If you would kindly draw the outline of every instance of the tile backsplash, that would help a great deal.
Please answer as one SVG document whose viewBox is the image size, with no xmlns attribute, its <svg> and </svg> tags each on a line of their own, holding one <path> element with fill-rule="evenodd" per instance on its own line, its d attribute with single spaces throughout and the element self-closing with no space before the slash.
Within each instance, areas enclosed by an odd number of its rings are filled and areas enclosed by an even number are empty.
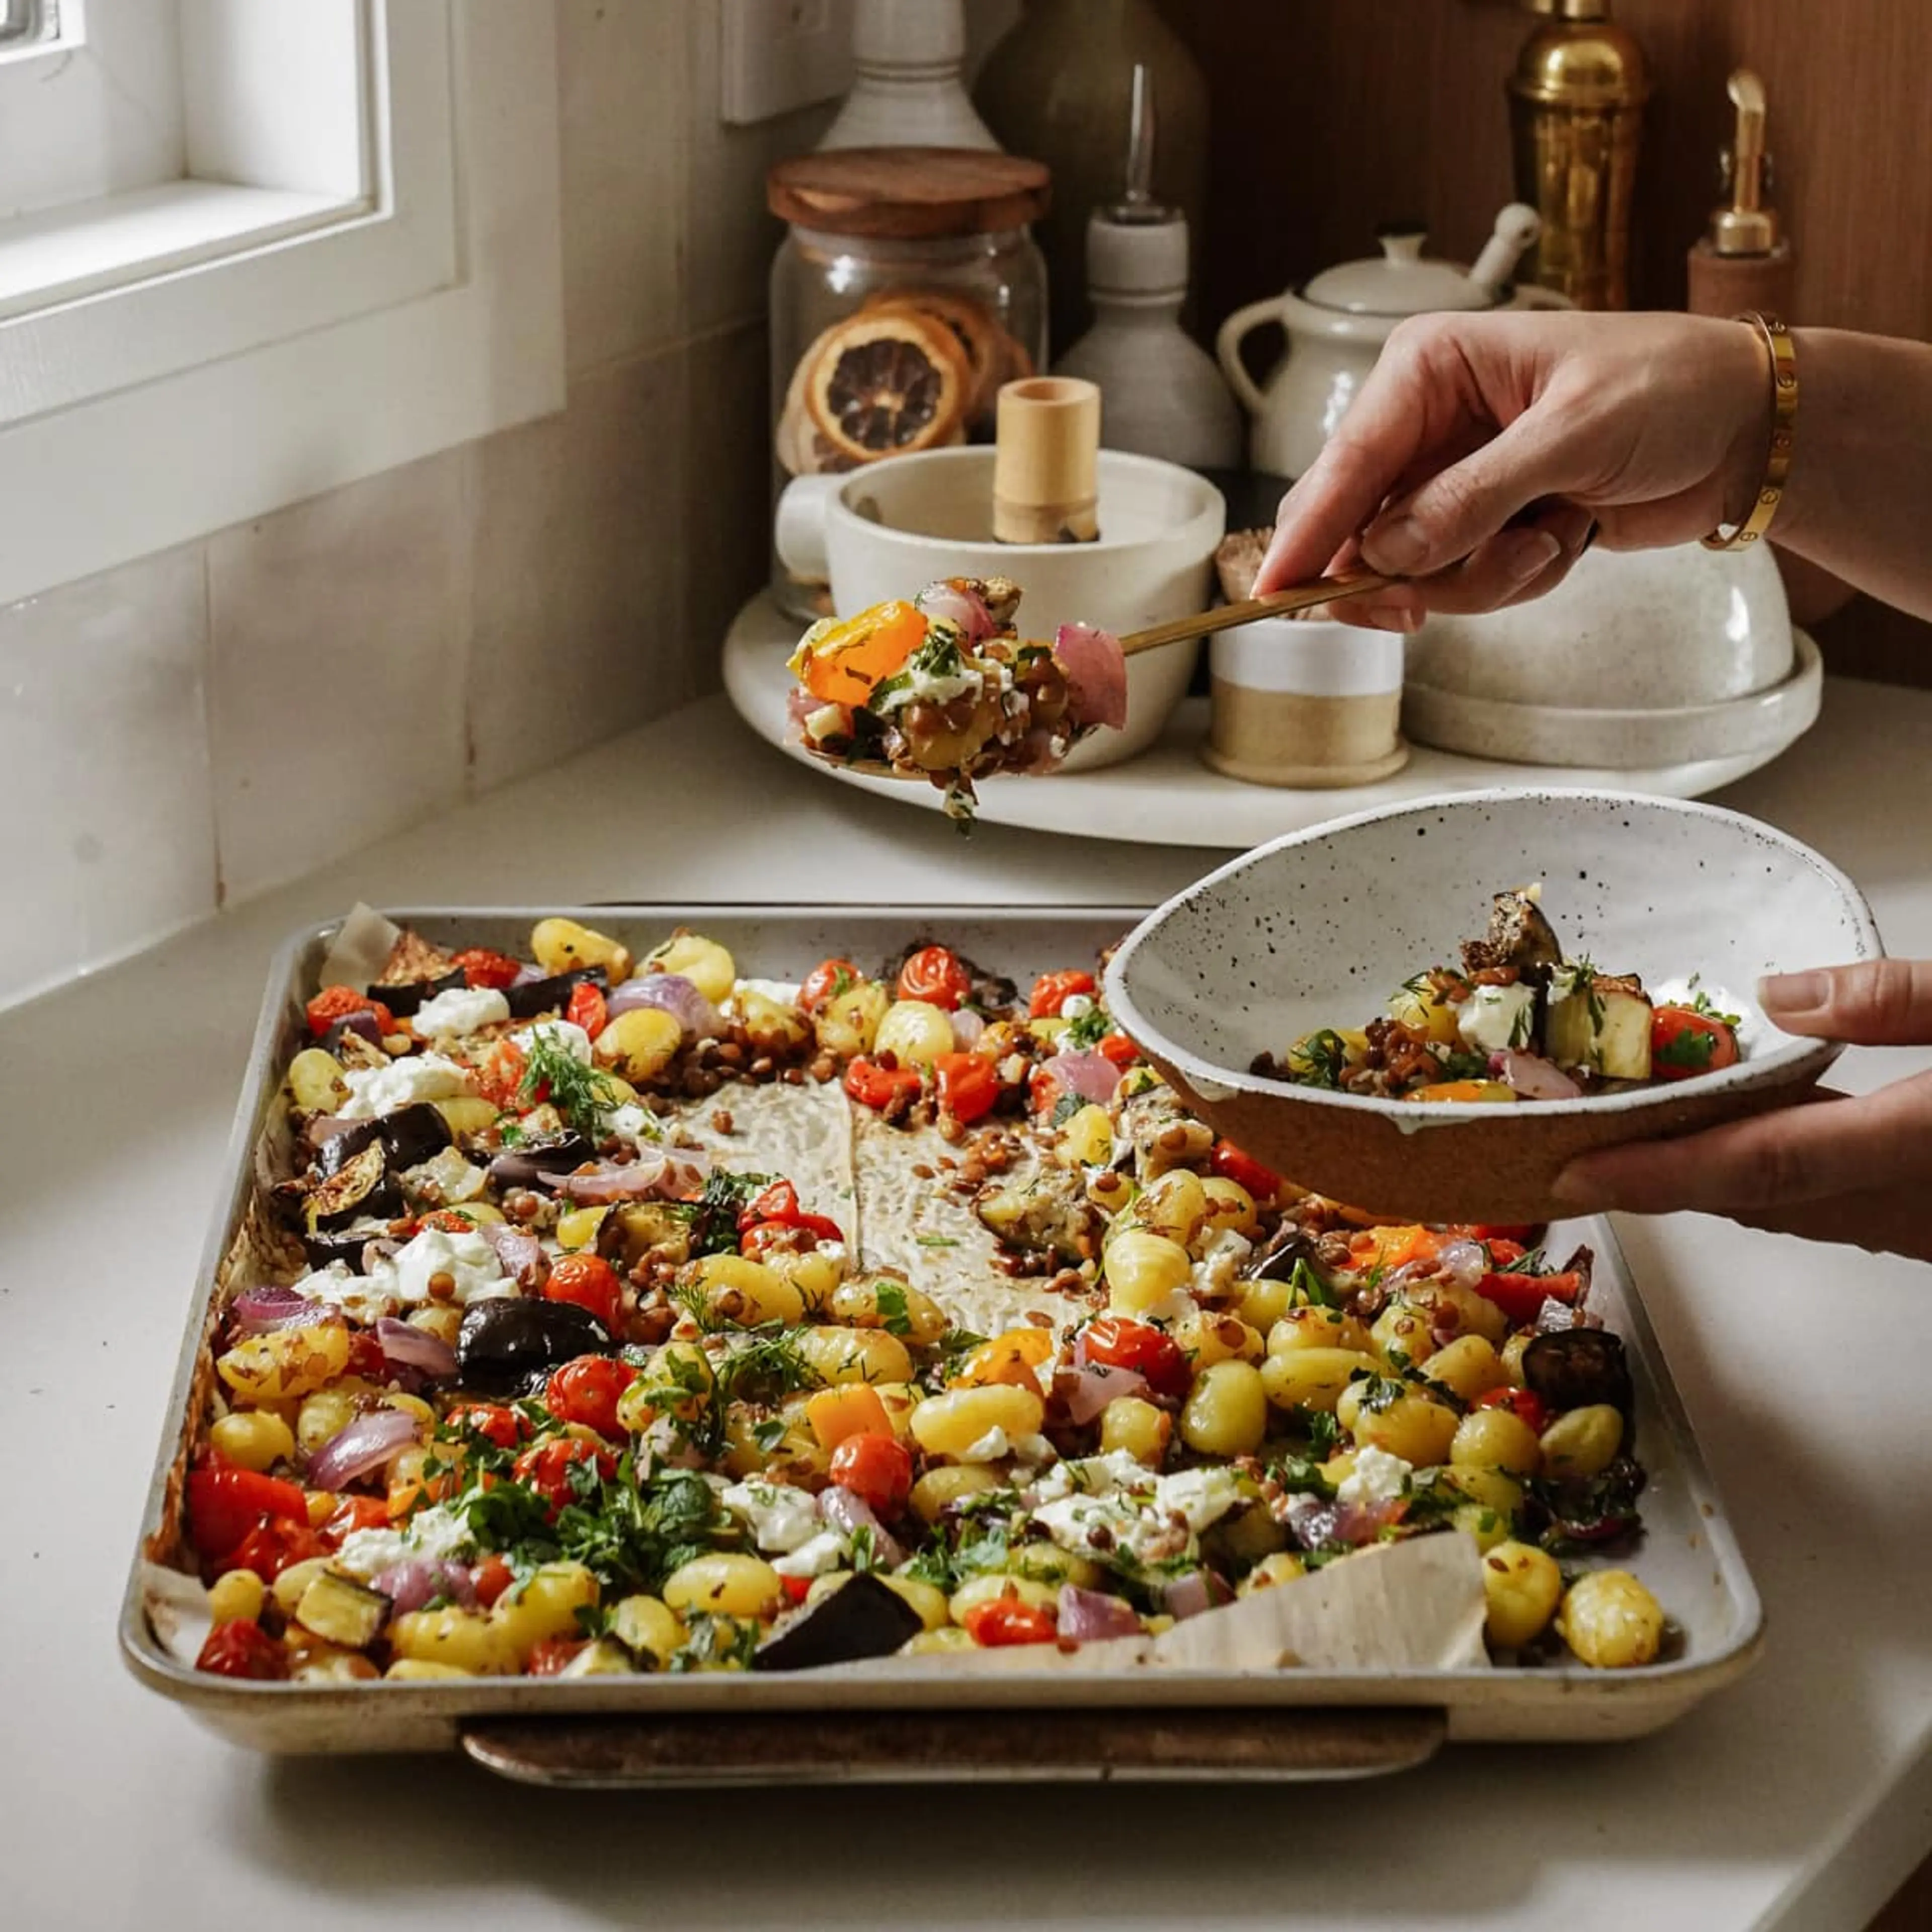
<svg viewBox="0 0 1932 1932">
<path fill-rule="evenodd" d="M 0 611 L 0 1005 L 134 950 L 232 899 L 267 890 L 463 798 L 570 754 L 712 688 L 723 626 L 764 570 L 768 524 L 764 280 L 779 230 L 764 212 L 762 178 L 771 160 L 814 142 L 829 107 L 743 130 L 722 124 L 717 0 L 556 0 L 562 95 L 564 269 L 570 381 L 566 410 Z"/>
</svg>

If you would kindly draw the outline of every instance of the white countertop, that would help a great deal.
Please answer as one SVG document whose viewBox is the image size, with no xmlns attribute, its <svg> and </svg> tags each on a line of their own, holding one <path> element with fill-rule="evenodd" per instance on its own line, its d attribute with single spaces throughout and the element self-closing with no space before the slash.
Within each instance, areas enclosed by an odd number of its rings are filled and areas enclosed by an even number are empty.
<svg viewBox="0 0 1932 1932">
<path fill-rule="evenodd" d="M 1358 1927 L 1860 1927 L 1932 1844 L 1932 1271 L 1693 1220 L 1622 1228 L 1628 1255 L 1767 1606 L 1769 1650 L 1753 1675 L 1655 1739 L 1603 1748 L 1452 1749 L 1424 1771 L 1380 1784 L 1240 1789 L 1015 1788 L 572 1798 L 518 1790 L 452 1759 L 266 1762 L 220 1743 L 129 1678 L 116 1658 L 115 1621 L 267 962 L 284 934 L 352 903 L 826 898 L 890 904 L 1152 902 L 1222 855 L 1083 842 L 989 827 L 968 842 L 936 818 L 825 783 L 765 748 L 715 699 L 382 844 L 0 1022 L 0 1406 L 11 1468 L 0 1490 L 0 1654 L 9 1739 L 0 1781 L 0 1918 L 33 1930 L 254 1923 L 290 1932 L 399 1917 L 416 1932 L 440 1928 L 966 1926 L 1262 1926 L 1285 1919 Z M 1892 950 L 1932 957 L 1932 694 L 1836 682 L 1813 736 L 1724 798 L 1820 846 L 1868 890 Z M 1841 1082 L 1864 1086 L 1924 1054 L 1847 1057 Z"/>
</svg>

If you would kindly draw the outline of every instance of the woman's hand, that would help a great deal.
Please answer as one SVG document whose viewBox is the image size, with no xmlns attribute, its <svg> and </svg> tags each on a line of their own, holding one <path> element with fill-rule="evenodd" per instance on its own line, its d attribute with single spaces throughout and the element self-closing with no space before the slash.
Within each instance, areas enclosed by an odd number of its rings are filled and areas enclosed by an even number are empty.
<svg viewBox="0 0 1932 1932">
<path fill-rule="evenodd" d="M 1718 1213 L 1752 1225 L 1932 1260 L 1932 1072 L 1922 1072 L 1857 1099 L 1825 1092 L 1810 1101 L 1682 1139 L 1611 1150 L 1576 1162 L 1559 1178 L 1556 1191 L 1581 1212 L 1612 1208 L 1650 1213 L 1684 1210 Z M 1786 1032 L 1874 1046 L 1932 1044 L 1932 962 L 1889 959 L 1766 980 L 1759 990 L 1765 1015 Z"/>
<path fill-rule="evenodd" d="M 1543 593 L 1558 584 L 1593 537 L 1611 548 L 1637 548 L 1690 542 L 1746 514 L 1764 467 L 1770 426 L 1768 362 L 1756 332 L 1737 322 L 1666 314 L 1612 316 L 1539 311 L 1498 315 L 1423 316 L 1400 325 L 1342 424 L 1280 506 L 1275 536 L 1256 585 L 1258 593 L 1360 560 L 1376 571 L 1430 579 L 1335 606 L 1335 616 L 1381 628 L 1413 631 L 1426 610 L 1484 610 Z"/>
</svg>

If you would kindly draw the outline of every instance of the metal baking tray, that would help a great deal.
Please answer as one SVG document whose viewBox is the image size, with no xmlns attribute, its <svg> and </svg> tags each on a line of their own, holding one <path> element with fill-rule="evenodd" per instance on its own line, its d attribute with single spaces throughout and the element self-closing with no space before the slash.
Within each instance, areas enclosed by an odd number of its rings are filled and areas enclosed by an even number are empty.
<svg viewBox="0 0 1932 1932">
<path fill-rule="evenodd" d="M 119 1625 L 123 1657 L 138 1678 L 231 1741 L 277 1754 L 463 1748 L 500 1774 L 537 1783 L 586 1785 L 859 1779 L 1300 1778 L 1360 1776 L 1420 1763 L 1446 1741 L 1601 1741 L 1656 1730 L 1749 1668 L 1762 1643 L 1760 1600 L 1607 1222 L 1576 1222 L 1552 1236 L 1586 1240 L 1598 1256 L 1592 1303 L 1628 1346 L 1638 1397 L 1636 1452 L 1648 1471 L 1644 1542 L 1634 1561 L 1682 1633 L 1682 1648 L 1667 1662 L 1614 1672 L 1570 1666 L 1363 1673 L 1307 1670 L 1056 1673 L 1049 1667 L 982 1678 L 884 1664 L 861 1677 L 718 1674 L 301 1685 L 238 1682 L 200 1674 L 170 1654 L 151 1625 L 145 1586 L 149 1560 L 166 1562 L 178 1532 L 181 1485 L 212 1373 L 205 1346 L 217 1313 L 223 1264 L 258 1205 L 255 1154 L 336 922 L 292 936 L 274 961 L 229 1150 L 226 1185 L 212 1220 Z M 682 904 L 580 908 L 579 916 L 644 950 L 680 923 L 712 934 L 760 976 L 796 979 L 828 953 L 883 958 L 920 934 L 941 939 L 1017 980 L 1094 956 L 1142 916 L 1134 908 L 892 908 Z M 569 908 L 394 909 L 390 916 L 440 940 L 523 950 L 534 920 Z"/>
</svg>

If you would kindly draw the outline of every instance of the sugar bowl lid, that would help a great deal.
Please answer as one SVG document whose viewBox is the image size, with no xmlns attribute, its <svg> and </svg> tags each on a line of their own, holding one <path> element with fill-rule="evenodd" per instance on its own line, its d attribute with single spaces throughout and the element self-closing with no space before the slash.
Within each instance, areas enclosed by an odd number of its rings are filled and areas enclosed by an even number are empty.
<svg viewBox="0 0 1932 1932">
<path fill-rule="evenodd" d="M 1467 271 L 1445 261 L 1423 256 L 1426 234 L 1420 223 L 1388 224 L 1376 232 L 1383 255 L 1340 264 L 1314 276 L 1301 290 L 1302 299 L 1313 305 L 1353 314 L 1394 319 L 1437 311 L 1486 310 L 1497 305 L 1497 290 L 1472 280 Z"/>
</svg>

